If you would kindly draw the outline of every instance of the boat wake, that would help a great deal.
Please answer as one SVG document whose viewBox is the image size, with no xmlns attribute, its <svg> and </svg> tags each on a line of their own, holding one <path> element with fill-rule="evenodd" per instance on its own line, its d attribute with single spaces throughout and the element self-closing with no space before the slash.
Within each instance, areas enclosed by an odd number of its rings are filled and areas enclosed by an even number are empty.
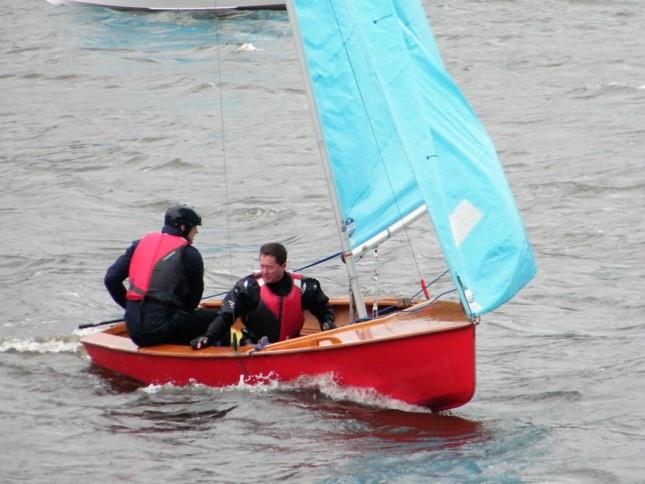
<svg viewBox="0 0 645 484">
<path fill-rule="evenodd" d="M 336 383 L 333 374 L 327 374 L 314 377 L 302 377 L 295 381 L 283 385 L 283 388 L 293 390 L 302 389 L 317 390 L 323 395 L 337 402 L 350 402 L 376 408 L 392 410 L 399 410 L 409 412 L 431 413 L 430 409 L 423 407 L 413 405 L 384 396 L 371 389 L 362 388 L 347 386 L 342 386 Z"/>
<path fill-rule="evenodd" d="M 203 391 L 222 393 L 244 392 L 255 394 L 288 393 L 305 391 L 316 392 L 323 397 L 335 402 L 346 402 L 368 407 L 389 410 L 395 410 L 418 413 L 433 413 L 430 409 L 409 404 L 383 396 L 371 389 L 343 386 L 337 384 L 332 373 L 315 376 L 304 376 L 289 382 L 282 382 L 278 381 L 277 375 L 272 374 L 249 377 L 241 376 L 239 382 L 235 385 L 223 387 L 211 387 L 194 382 L 189 387 Z M 185 391 L 185 387 L 179 387 L 172 384 L 165 384 L 161 385 L 149 385 L 141 389 L 146 393 L 153 394 L 169 392 Z"/>
<path fill-rule="evenodd" d="M 35 353 L 39 354 L 52 353 L 77 353 L 83 349 L 77 337 L 69 336 L 62 336 L 52 338 L 0 339 L 0 353 L 10 352 L 21 353 Z"/>
<path fill-rule="evenodd" d="M 241 375 L 238 384 L 225 387 L 211 387 L 195 382 L 189 384 L 192 388 L 222 393 L 231 392 L 243 392 L 255 394 L 262 394 L 305 391 L 315 392 L 324 397 L 336 402 L 349 402 L 373 408 L 421 413 L 432 413 L 429 409 L 409 404 L 383 396 L 370 389 L 339 385 L 336 381 L 333 373 L 315 376 L 304 376 L 289 382 L 279 382 L 277 373 L 271 372 L 267 374 L 255 375 Z M 81 333 L 97 331 L 94 329 L 76 331 L 71 335 L 42 338 L 22 338 L 0 339 L 0 353 L 50 354 L 63 353 L 79 354 L 84 352 L 78 338 Z M 144 386 L 141 390 L 147 393 L 152 394 L 169 392 L 173 393 L 185 391 L 186 387 L 169 384 Z"/>
</svg>

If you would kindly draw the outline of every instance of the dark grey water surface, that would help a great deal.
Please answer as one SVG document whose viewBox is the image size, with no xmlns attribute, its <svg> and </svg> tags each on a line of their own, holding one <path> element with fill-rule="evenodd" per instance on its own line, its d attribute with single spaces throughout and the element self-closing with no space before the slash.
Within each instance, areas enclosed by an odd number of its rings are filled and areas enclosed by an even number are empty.
<svg viewBox="0 0 645 484">
<path fill-rule="evenodd" d="M 92 367 L 79 344 L 78 324 L 115 318 L 121 315 L 102 287 L 103 271 L 132 240 L 158 227 L 164 208 L 173 201 L 188 201 L 200 210 L 205 222 L 196 244 L 205 257 L 207 294 L 220 292 L 253 268 L 257 246 L 267 240 L 280 239 L 288 245 L 293 268 L 337 251 L 337 242 L 286 12 L 258 12 L 217 19 L 173 14 L 143 15 L 98 9 L 54 7 L 41 0 L 4 0 L 0 5 L 0 297 L 0 481 L 5 482 L 142 482 L 247 482 L 289 480 L 295 482 L 645 482 L 644 337 L 645 49 L 642 32 L 645 15 L 642 1 L 425 1 L 446 64 L 487 126 L 502 159 L 536 252 L 540 274 L 514 301 L 484 318 L 478 330 L 478 390 L 471 404 L 448 414 L 434 415 L 358 393 L 340 391 L 328 382 L 224 389 L 141 387 Z M 361 262 L 362 282 L 369 294 L 411 296 L 417 289 L 417 265 L 428 280 L 445 270 L 427 223 L 419 224 Z M 313 269 L 331 295 L 344 295 L 346 282 L 341 264 L 332 262 Z M 409 237 L 418 264 L 409 262 Z"/>
</svg>

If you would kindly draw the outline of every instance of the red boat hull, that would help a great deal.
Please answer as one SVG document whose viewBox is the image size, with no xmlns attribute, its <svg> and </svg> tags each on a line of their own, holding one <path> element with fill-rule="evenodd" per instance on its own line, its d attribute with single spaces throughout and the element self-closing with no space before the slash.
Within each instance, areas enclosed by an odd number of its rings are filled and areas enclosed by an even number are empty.
<svg viewBox="0 0 645 484">
<path fill-rule="evenodd" d="M 433 319 L 437 312 L 428 310 L 412 316 L 397 314 L 323 333 L 318 333 L 271 345 L 260 351 L 252 352 L 244 347 L 235 352 L 228 348 L 210 348 L 199 351 L 176 345 L 164 345 L 152 348 L 137 348 L 129 339 L 121 326 L 81 338 L 86 350 L 94 363 L 147 384 L 166 384 L 182 385 L 197 383 L 215 387 L 235 385 L 242 381 L 250 384 L 261 383 L 267 380 L 290 381 L 300 377 L 332 374 L 337 385 L 374 390 L 383 396 L 440 411 L 468 403 L 475 391 L 475 325 L 465 321 Z"/>
</svg>

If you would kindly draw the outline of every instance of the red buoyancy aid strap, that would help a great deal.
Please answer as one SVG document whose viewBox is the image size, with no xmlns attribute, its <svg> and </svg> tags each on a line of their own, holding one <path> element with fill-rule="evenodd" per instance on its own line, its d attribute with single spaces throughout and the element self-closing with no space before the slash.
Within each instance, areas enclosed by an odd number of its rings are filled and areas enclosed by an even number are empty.
<svg viewBox="0 0 645 484">
<path fill-rule="evenodd" d="M 265 283 L 262 277 L 256 274 L 256 280 L 260 288 L 260 298 L 263 303 L 280 322 L 280 341 L 299 336 L 305 320 L 301 303 L 301 284 L 302 276 L 298 274 L 290 273 L 289 274 L 293 282 L 291 290 L 285 297 L 281 297 L 273 293 Z"/>
<path fill-rule="evenodd" d="M 130 287 L 126 294 L 126 299 L 135 301 L 143 299 L 148 291 L 153 270 L 157 263 L 165 257 L 179 248 L 188 245 L 189 241 L 182 237 L 163 233 L 155 232 L 146 234 L 139 242 L 132 257 L 129 268 L 129 275 Z"/>
</svg>

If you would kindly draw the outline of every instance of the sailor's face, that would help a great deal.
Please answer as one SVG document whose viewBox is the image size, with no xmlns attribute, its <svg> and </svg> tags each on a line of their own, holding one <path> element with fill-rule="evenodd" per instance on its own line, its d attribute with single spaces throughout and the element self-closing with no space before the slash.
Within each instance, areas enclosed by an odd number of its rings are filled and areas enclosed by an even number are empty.
<svg viewBox="0 0 645 484">
<path fill-rule="evenodd" d="M 198 232 L 198 230 L 197 226 L 193 226 L 188 233 L 186 237 L 187 240 L 192 244 L 194 239 Z M 183 225 L 182 228 L 183 230 Z"/>
<path fill-rule="evenodd" d="M 272 283 L 281 280 L 283 276 L 286 269 L 286 264 L 278 264 L 276 261 L 274 256 L 270 255 L 260 255 L 259 260 L 260 268 L 260 272 L 262 277 L 266 283 Z"/>
</svg>

